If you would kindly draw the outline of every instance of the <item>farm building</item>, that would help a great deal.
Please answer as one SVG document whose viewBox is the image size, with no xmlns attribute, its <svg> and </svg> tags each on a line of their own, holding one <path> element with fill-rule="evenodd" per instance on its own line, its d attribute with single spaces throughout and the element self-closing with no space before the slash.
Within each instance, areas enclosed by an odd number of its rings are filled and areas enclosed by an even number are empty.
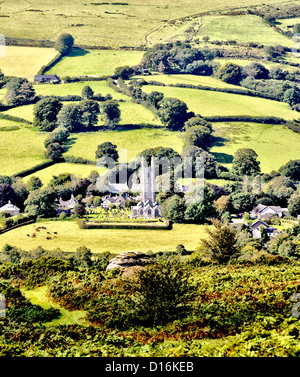
<svg viewBox="0 0 300 377">
<path fill-rule="evenodd" d="M 54 75 L 35 75 L 34 78 L 34 82 L 51 83 L 55 82 L 59 82 L 61 81 L 58 76 Z"/>
<path fill-rule="evenodd" d="M 8 203 L 0 208 L 0 212 L 4 212 L 8 213 L 12 216 L 17 215 L 20 213 L 20 209 L 11 203 L 11 201 L 8 202 Z"/>
</svg>

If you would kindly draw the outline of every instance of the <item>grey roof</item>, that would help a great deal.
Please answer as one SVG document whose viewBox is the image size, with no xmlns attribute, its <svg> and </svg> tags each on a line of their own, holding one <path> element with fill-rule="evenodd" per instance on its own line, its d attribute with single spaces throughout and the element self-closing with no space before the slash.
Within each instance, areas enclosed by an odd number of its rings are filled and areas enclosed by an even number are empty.
<svg viewBox="0 0 300 377">
<path fill-rule="evenodd" d="M 34 77 L 34 81 L 49 80 L 59 80 L 58 76 L 54 75 L 35 75 Z"/>
</svg>

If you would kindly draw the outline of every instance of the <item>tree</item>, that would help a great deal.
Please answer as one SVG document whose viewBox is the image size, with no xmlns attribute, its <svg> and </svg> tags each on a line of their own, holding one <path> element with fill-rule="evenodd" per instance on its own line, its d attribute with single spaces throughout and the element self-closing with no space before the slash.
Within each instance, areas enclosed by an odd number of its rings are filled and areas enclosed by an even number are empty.
<svg viewBox="0 0 300 377">
<path fill-rule="evenodd" d="M 31 215 L 45 217 L 54 217 L 56 214 L 56 201 L 58 198 L 59 194 L 53 187 L 47 187 L 42 189 L 32 191 L 29 195 L 25 202 L 25 211 Z"/>
<path fill-rule="evenodd" d="M 237 85 L 239 84 L 242 78 L 242 72 L 241 67 L 236 64 L 229 62 L 228 62 L 218 68 L 217 74 L 220 79 L 225 82 Z"/>
<path fill-rule="evenodd" d="M 65 55 L 68 54 L 73 46 L 74 42 L 74 39 L 71 34 L 65 33 L 59 36 L 54 46 L 56 50 Z"/>
<path fill-rule="evenodd" d="M 217 215 L 216 209 L 214 205 L 214 201 L 215 197 L 213 190 L 205 185 L 203 199 L 198 201 L 198 200 L 189 204 L 188 204 L 187 208 L 185 212 L 185 219 L 194 223 L 198 224 L 202 224 L 206 221 L 216 217 Z"/>
<path fill-rule="evenodd" d="M 147 101 L 149 104 L 151 106 L 156 107 L 154 108 L 159 109 L 159 105 L 160 101 L 162 101 L 164 97 L 164 94 L 160 92 L 154 91 L 147 96 Z"/>
<path fill-rule="evenodd" d="M 67 182 L 71 182 L 72 178 L 70 173 L 62 173 L 57 176 L 53 175 L 50 181 L 49 185 L 53 187 L 55 187 L 63 185 L 67 183 Z"/>
<path fill-rule="evenodd" d="M 30 192 L 38 189 L 42 187 L 43 185 L 43 184 L 39 177 L 33 176 L 27 181 L 27 188 Z"/>
<path fill-rule="evenodd" d="M 232 209 L 232 204 L 231 199 L 230 197 L 226 195 L 223 195 L 215 201 L 214 204 L 219 214 L 221 215 L 225 212 L 230 212 Z"/>
<path fill-rule="evenodd" d="M 134 69 L 129 66 L 121 66 L 123 67 L 118 67 L 115 69 L 114 76 L 119 77 L 117 78 L 122 78 L 124 80 L 128 80 L 134 73 Z"/>
<path fill-rule="evenodd" d="M 85 127 L 91 127 L 95 126 L 98 122 L 98 115 L 100 112 L 100 108 L 98 102 L 97 102 L 93 100 L 84 100 L 79 103 L 78 108 L 80 113 L 81 119 L 81 125 Z"/>
<path fill-rule="evenodd" d="M 166 128 L 173 130 L 178 130 L 182 129 L 184 124 L 188 118 L 187 109 L 188 111 L 187 105 L 183 102 L 176 98 L 164 98 L 160 103 L 160 107 L 158 111 L 158 114 L 162 122 Z"/>
<path fill-rule="evenodd" d="M 135 280 L 128 281 L 128 290 L 134 294 L 131 304 L 132 309 L 137 321 L 147 324 L 157 325 L 164 324 L 179 318 L 186 314 L 190 307 L 189 303 L 192 299 L 196 291 L 196 286 L 190 282 L 188 273 L 177 260 L 165 261 L 151 265 L 142 270 Z"/>
<path fill-rule="evenodd" d="M 119 155 L 117 149 L 117 145 L 115 145 L 110 142 L 105 142 L 99 145 L 98 145 L 97 149 L 95 153 L 95 158 L 98 159 L 102 158 L 103 157 L 108 157 L 112 158 L 115 162 L 117 162 L 119 158 Z"/>
<path fill-rule="evenodd" d="M 12 187 L 8 184 L 0 184 L 0 207 L 4 206 L 5 205 L 10 201 L 13 203 L 14 203 L 15 197 L 15 193 Z"/>
<path fill-rule="evenodd" d="M 256 79 L 268 79 L 269 74 L 269 70 L 262 65 L 261 63 L 253 62 L 243 67 L 242 71 L 245 75 L 250 76 Z"/>
<path fill-rule="evenodd" d="M 184 143 L 184 148 L 192 146 L 194 146 L 208 150 L 211 145 L 212 139 L 211 132 L 212 132 L 210 128 L 200 125 L 202 126 L 197 126 L 189 127 L 186 132 L 185 134 Z"/>
<path fill-rule="evenodd" d="M 282 176 L 281 176 L 273 178 L 271 181 L 268 182 L 264 188 L 264 192 L 269 195 L 274 197 L 277 198 L 278 203 L 284 206 L 288 205 L 287 204 L 287 201 L 294 192 L 296 188 L 294 183 L 290 178 Z"/>
<path fill-rule="evenodd" d="M 13 78 L 8 82 L 6 86 L 7 90 L 6 94 L 5 99 L 9 105 L 18 106 L 20 106 L 32 103 L 34 100 L 36 95 L 32 83 L 29 83 L 27 79 L 19 78 Z"/>
<path fill-rule="evenodd" d="M 185 168 L 192 172 L 192 177 L 196 177 L 200 178 L 199 175 L 200 169 L 204 167 L 204 178 L 210 179 L 211 178 L 216 178 L 217 174 L 216 170 L 217 166 L 215 158 L 212 154 L 197 146 L 185 147 L 181 155 L 184 163 Z M 192 166 L 189 165 L 192 164 Z"/>
<path fill-rule="evenodd" d="M 200 240 L 200 250 L 204 256 L 213 261 L 220 263 L 226 263 L 233 259 L 237 258 L 239 254 L 240 250 L 238 244 L 236 231 L 229 225 L 218 220 L 213 220 L 213 229 L 206 228 L 206 232 L 208 237 Z"/>
<path fill-rule="evenodd" d="M 291 106 L 292 106 L 296 105 L 300 103 L 300 90 L 296 87 L 295 87 L 287 89 L 284 93 L 284 96 L 283 101 L 287 103 Z"/>
<path fill-rule="evenodd" d="M 80 131 L 82 127 L 81 118 L 81 113 L 79 108 L 77 104 L 67 104 L 60 110 L 57 116 L 57 122 L 58 126 L 66 128 L 70 132 L 78 132 Z"/>
<path fill-rule="evenodd" d="M 85 206 L 81 204 L 77 204 L 74 209 L 74 214 L 78 216 L 79 217 L 81 217 L 85 216 L 86 212 Z"/>
<path fill-rule="evenodd" d="M 105 101 L 103 105 L 102 106 L 102 112 L 103 116 L 102 119 L 105 123 L 104 122 L 104 127 L 111 129 L 115 128 L 115 127 L 120 121 L 121 112 L 119 106 L 119 104 L 113 100 L 108 100 L 110 101 Z"/>
<path fill-rule="evenodd" d="M 63 105 L 59 100 L 49 97 L 51 98 L 46 98 L 42 99 L 35 104 L 34 109 L 34 125 L 41 130 L 46 131 L 52 131 L 56 127 L 57 123 L 57 116 Z"/>
<path fill-rule="evenodd" d="M 240 213 L 252 210 L 254 203 L 254 199 L 250 194 L 246 193 L 239 192 L 237 193 L 230 194 L 230 196 L 233 206 L 237 213 Z"/>
<path fill-rule="evenodd" d="M 186 208 L 184 199 L 180 197 L 177 195 L 173 195 L 164 201 L 163 204 L 162 208 L 163 212 L 163 216 L 172 221 L 176 223 L 179 223 L 183 221 Z"/>
<path fill-rule="evenodd" d="M 86 86 L 82 89 L 81 96 L 84 98 L 88 99 L 92 99 L 94 94 L 94 92 L 91 88 L 90 86 Z"/>
<path fill-rule="evenodd" d="M 77 248 L 73 259 L 73 262 L 76 266 L 83 267 L 87 268 L 92 266 L 93 263 L 91 257 L 92 257 L 92 253 L 91 250 L 84 246 L 79 246 L 81 247 Z"/>
<path fill-rule="evenodd" d="M 57 128 L 49 134 L 49 136 L 45 139 L 44 144 L 44 145 L 46 149 L 48 145 L 52 143 L 58 143 L 63 144 L 68 138 L 70 134 L 68 130 L 69 129 L 67 129 L 63 127 L 59 127 Z"/>
<path fill-rule="evenodd" d="M 59 160 L 64 152 L 64 148 L 58 143 L 53 143 L 48 145 L 46 150 L 45 151 L 45 155 L 46 159 L 49 159 L 55 161 Z"/>
<path fill-rule="evenodd" d="M 256 174 L 260 173 L 260 162 L 256 160 L 258 156 L 254 150 L 249 148 L 241 148 L 243 149 L 238 149 L 234 155 L 232 169 L 232 173 L 239 176 L 248 175 L 250 176 Z"/>
<path fill-rule="evenodd" d="M 296 217 L 296 216 L 300 215 L 300 194 L 296 192 L 297 193 L 292 194 L 288 201 L 288 210 L 291 215 L 292 216 Z"/>
<path fill-rule="evenodd" d="M 280 174 L 293 180 L 300 181 L 300 159 L 296 160 L 291 160 L 284 165 L 280 168 L 279 167 L 279 172 Z"/>
</svg>

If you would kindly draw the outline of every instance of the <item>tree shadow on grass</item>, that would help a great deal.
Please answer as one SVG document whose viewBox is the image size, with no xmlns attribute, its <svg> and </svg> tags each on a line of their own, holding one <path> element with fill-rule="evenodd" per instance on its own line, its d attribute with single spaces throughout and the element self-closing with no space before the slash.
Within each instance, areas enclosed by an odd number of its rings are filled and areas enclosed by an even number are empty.
<svg viewBox="0 0 300 377">
<path fill-rule="evenodd" d="M 73 47 L 69 54 L 67 55 L 70 57 L 75 57 L 84 56 L 91 53 L 89 52 L 91 51 L 88 51 L 78 47 Z"/>
<path fill-rule="evenodd" d="M 211 152 L 211 153 L 215 158 L 218 163 L 223 164 L 229 164 L 233 162 L 233 156 L 225 153 L 215 152 Z"/>
<path fill-rule="evenodd" d="M 77 139 L 77 137 L 72 137 L 68 139 L 67 140 L 64 144 L 64 148 L 65 152 L 69 151 L 75 143 Z"/>
</svg>

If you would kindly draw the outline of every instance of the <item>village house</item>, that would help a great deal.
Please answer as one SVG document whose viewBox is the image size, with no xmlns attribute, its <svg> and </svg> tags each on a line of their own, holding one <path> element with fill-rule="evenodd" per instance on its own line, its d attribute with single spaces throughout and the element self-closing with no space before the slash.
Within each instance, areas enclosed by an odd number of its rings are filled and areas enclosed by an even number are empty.
<svg viewBox="0 0 300 377">
<path fill-rule="evenodd" d="M 39 83 L 53 83 L 55 82 L 59 83 L 61 81 L 58 76 L 54 75 L 35 75 L 34 78 L 34 82 Z"/>
<path fill-rule="evenodd" d="M 278 229 L 268 225 L 267 223 L 261 220 L 256 220 L 250 227 L 252 232 L 253 238 L 261 238 L 261 227 L 265 229 L 266 230 L 269 237 L 271 237 L 278 233 Z"/>
<path fill-rule="evenodd" d="M 262 204 L 258 204 L 251 212 L 250 215 L 252 218 L 263 219 L 267 219 L 272 217 L 273 216 L 277 216 L 280 218 L 287 215 L 288 214 L 288 210 L 287 208 L 283 208 L 279 206 L 267 206 Z"/>
<path fill-rule="evenodd" d="M 16 206 L 11 203 L 11 201 L 8 201 L 8 203 L 0 208 L 0 212 L 7 213 L 11 214 L 9 215 L 11 216 L 18 215 L 20 213 L 20 209 Z"/>
<path fill-rule="evenodd" d="M 73 194 L 72 194 L 70 200 L 64 201 L 63 201 L 61 197 L 57 205 L 57 214 L 59 214 L 63 212 L 67 214 L 71 214 L 72 211 L 77 204 L 78 203 Z"/>
</svg>

